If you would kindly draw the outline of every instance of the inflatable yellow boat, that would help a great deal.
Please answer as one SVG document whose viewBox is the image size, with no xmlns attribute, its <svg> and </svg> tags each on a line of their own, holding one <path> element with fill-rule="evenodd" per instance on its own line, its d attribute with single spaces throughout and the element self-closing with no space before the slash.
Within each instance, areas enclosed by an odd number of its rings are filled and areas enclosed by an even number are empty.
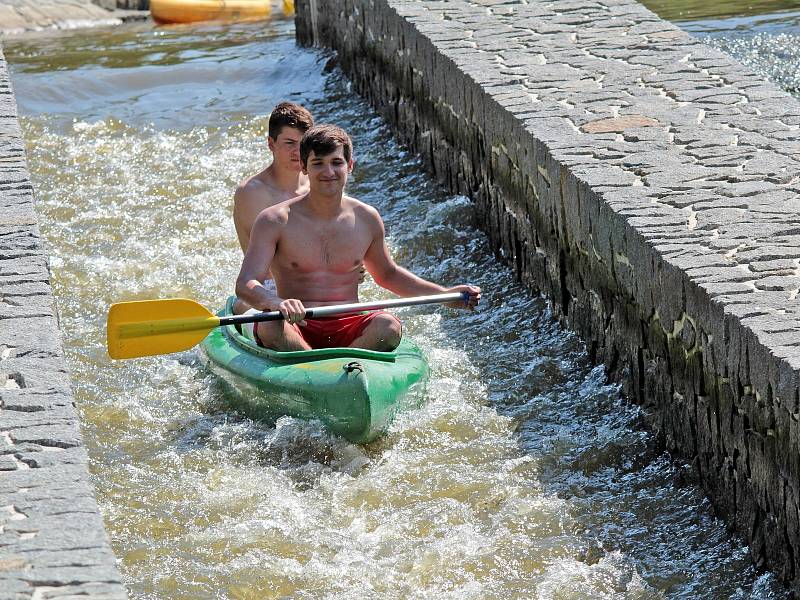
<svg viewBox="0 0 800 600">
<path fill-rule="evenodd" d="M 150 0 L 150 10 L 152 18 L 158 23 L 186 23 L 202 21 L 229 20 L 248 20 L 263 19 L 269 17 L 271 12 L 271 0 Z M 282 0 L 284 14 L 291 14 L 294 9 L 294 0 Z"/>
</svg>

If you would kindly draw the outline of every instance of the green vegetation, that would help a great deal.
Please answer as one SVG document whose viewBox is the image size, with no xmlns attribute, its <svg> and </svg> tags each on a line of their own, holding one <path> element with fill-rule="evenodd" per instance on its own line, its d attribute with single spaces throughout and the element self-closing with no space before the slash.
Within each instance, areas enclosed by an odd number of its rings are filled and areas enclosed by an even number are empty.
<svg viewBox="0 0 800 600">
<path fill-rule="evenodd" d="M 663 18 L 672 21 L 685 21 L 738 16 L 748 16 L 795 10 L 800 10 L 800 0 L 649 0 L 638 0 L 645 6 Z"/>
</svg>

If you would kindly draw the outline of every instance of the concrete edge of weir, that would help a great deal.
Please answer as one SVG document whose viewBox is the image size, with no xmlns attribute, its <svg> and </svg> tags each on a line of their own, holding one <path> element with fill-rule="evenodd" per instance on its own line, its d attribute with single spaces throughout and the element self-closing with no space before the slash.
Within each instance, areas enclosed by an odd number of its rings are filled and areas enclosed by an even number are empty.
<svg viewBox="0 0 800 600">
<path fill-rule="evenodd" d="M 25 159 L 25 145 L 18 120 L 16 104 L 4 56 L 0 53 L 0 600 L 19 600 L 26 598 L 67 597 L 122 599 L 128 598 L 103 525 L 90 478 L 87 453 L 80 433 L 80 424 L 72 393 L 51 286 L 47 246 L 39 232 L 34 193 Z"/>
<path fill-rule="evenodd" d="M 57 30 L 67 30 L 118 25 L 126 22 L 147 20 L 149 16 L 149 0 L 65 0 L 46 2 L 38 0 L 1 0 L 0 5 L 0 35 L 13 36 L 35 32 Z"/>
<path fill-rule="evenodd" d="M 560 319 L 584 338 L 592 360 L 603 362 L 611 379 L 621 382 L 627 397 L 647 407 L 652 428 L 670 452 L 692 463 L 716 510 L 747 542 L 756 566 L 772 570 L 793 588 L 800 585 L 800 309 L 800 101 L 631 0 L 567 0 L 521 4 L 495 0 L 456 0 L 428 3 L 399 0 L 343 0 L 334 4 L 313 0 L 297 0 L 297 41 L 331 48 L 354 85 L 396 129 L 400 137 L 450 189 L 474 200 L 478 220 L 498 254 L 525 284 L 547 297 Z"/>
</svg>

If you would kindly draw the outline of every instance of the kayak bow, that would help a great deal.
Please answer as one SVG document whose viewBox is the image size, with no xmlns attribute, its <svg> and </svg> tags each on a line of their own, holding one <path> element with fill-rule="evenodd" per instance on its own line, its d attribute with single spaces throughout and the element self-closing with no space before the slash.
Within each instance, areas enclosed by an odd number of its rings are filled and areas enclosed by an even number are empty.
<svg viewBox="0 0 800 600">
<path fill-rule="evenodd" d="M 235 393 L 231 395 L 233 407 L 253 418 L 271 420 L 286 415 L 308 420 L 318 419 L 333 433 L 355 443 L 365 443 L 374 439 L 384 431 L 397 411 L 415 403 L 424 392 L 428 369 L 427 361 L 418 347 L 405 337 L 394 352 L 382 352 L 353 348 L 331 348 L 290 352 L 278 352 L 257 346 L 253 341 L 239 333 L 233 325 L 216 328 L 200 345 L 209 366 Z M 233 297 L 220 314 L 221 318 L 231 313 Z"/>
</svg>

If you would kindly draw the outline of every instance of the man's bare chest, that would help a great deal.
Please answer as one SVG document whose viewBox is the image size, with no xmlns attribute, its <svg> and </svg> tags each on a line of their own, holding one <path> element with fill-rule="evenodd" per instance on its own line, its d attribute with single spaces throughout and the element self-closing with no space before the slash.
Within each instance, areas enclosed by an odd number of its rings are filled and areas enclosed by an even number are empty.
<svg viewBox="0 0 800 600">
<path fill-rule="evenodd" d="M 287 227 L 278 244 L 275 261 L 285 268 L 302 272 L 316 272 L 323 271 L 339 273 L 346 273 L 359 268 L 372 240 L 368 230 L 351 222 L 344 221 L 335 223 L 294 226 Z"/>
</svg>

